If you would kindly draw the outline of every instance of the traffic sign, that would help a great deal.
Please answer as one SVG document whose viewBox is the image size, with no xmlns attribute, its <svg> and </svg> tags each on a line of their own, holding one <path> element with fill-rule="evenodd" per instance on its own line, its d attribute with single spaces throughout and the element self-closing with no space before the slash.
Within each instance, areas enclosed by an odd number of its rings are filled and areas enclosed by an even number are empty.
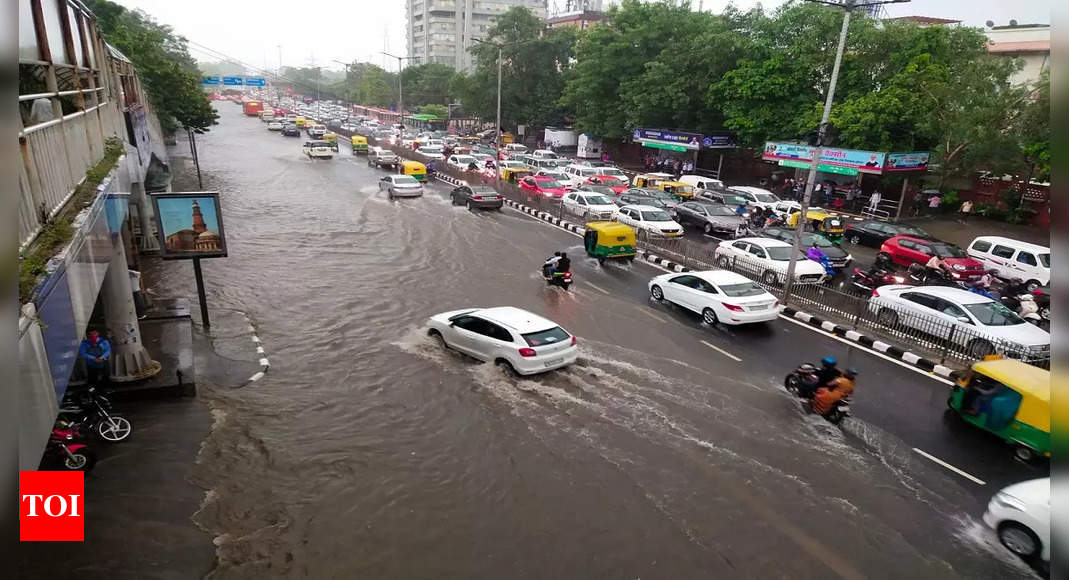
<svg viewBox="0 0 1069 580">
<path fill-rule="evenodd" d="M 244 81 L 242 77 L 223 77 L 223 84 L 230 86 L 240 86 L 244 84 Z"/>
<path fill-rule="evenodd" d="M 266 85 L 265 79 L 262 77 L 245 77 L 245 86 L 256 86 L 261 87 Z"/>
<path fill-rule="evenodd" d="M 206 85 L 220 85 L 220 76 L 203 76 L 202 83 Z"/>
</svg>

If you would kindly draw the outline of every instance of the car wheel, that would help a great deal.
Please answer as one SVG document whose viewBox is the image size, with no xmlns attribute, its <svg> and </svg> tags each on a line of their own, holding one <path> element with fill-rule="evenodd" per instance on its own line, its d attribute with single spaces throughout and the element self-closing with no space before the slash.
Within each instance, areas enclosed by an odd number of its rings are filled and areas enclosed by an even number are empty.
<svg viewBox="0 0 1069 580">
<path fill-rule="evenodd" d="M 1038 288 L 1040 287 L 1040 283 L 1035 280 L 1029 280 L 1026 285 L 1026 289 L 1028 293 L 1032 293 Z"/>
<path fill-rule="evenodd" d="M 663 290 L 658 286 L 655 285 L 651 287 L 650 292 L 653 299 L 659 302 L 664 299 Z"/>
<path fill-rule="evenodd" d="M 989 341 L 982 339 L 974 339 L 968 343 L 967 350 L 970 357 L 981 361 L 985 356 L 996 353 L 994 346 Z"/>
<path fill-rule="evenodd" d="M 730 269 L 730 261 L 726 255 L 722 255 L 717 258 L 717 266 L 725 270 Z"/>
<path fill-rule="evenodd" d="M 449 347 L 441 333 L 435 329 L 430 329 L 427 334 L 440 346 L 444 349 L 448 349 Z"/>
<path fill-rule="evenodd" d="M 503 359 L 499 359 L 496 361 L 496 365 L 507 378 L 515 378 L 519 376 L 512 364 L 508 361 Z"/>
<path fill-rule="evenodd" d="M 470 199 L 465 202 L 465 206 L 468 211 L 472 211 L 474 208 Z"/>
<path fill-rule="evenodd" d="M 762 280 L 765 284 L 772 285 L 779 285 L 778 275 L 774 271 L 768 270 L 762 275 Z"/>
<path fill-rule="evenodd" d="M 862 242 L 860 236 L 856 235 L 852 235 L 848 238 L 848 242 L 854 245 L 858 245 Z"/>
<path fill-rule="evenodd" d="M 877 260 L 885 260 L 891 263 L 893 263 L 893 259 L 892 259 L 891 255 L 885 252 L 879 252 L 876 257 Z"/>
<path fill-rule="evenodd" d="M 1015 448 L 1014 453 L 1016 458 L 1023 462 L 1029 462 L 1036 458 L 1036 454 L 1034 450 L 1026 446 L 1020 445 Z"/>
<path fill-rule="evenodd" d="M 388 191 L 388 199 L 392 200 L 394 199 L 394 195 L 392 189 L 391 189 L 389 190 Z"/>
<path fill-rule="evenodd" d="M 705 234 L 707 235 L 711 235 L 713 231 L 712 225 L 710 223 L 706 223 L 703 229 Z"/>
<path fill-rule="evenodd" d="M 715 312 L 712 308 L 705 308 L 702 313 L 702 319 L 704 323 L 711 326 L 715 326 L 718 322 L 718 318 Z"/>
<path fill-rule="evenodd" d="M 884 326 L 893 326 L 897 324 L 899 317 L 895 311 L 887 308 L 883 308 L 878 312 L 877 319 L 878 323 Z"/>
<path fill-rule="evenodd" d="M 997 532 L 1000 543 L 1009 550 L 1018 556 L 1026 558 L 1033 556 L 1040 550 L 1040 541 L 1033 531 L 1020 524 L 1015 522 L 1003 522 L 998 528 Z"/>
</svg>

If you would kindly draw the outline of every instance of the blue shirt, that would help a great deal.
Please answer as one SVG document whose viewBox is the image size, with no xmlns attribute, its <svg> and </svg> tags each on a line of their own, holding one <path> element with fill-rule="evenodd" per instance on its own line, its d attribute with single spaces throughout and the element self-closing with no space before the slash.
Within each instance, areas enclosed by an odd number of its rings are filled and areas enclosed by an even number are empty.
<svg viewBox="0 0 1069 580">
<path fill-rule="evenodd" d="M 109 341 L 102 337 L 97 340 L 96 346 L 92 344 L 89 339 L 83 339 L 80 346 L 79 355 L 85 359 L 87 366 L 95 368 L 105 367 L 110 356 L 111 347 Z M 102 358 L 100 362 L 95 361 L 94 358 Z"/>
</svg>

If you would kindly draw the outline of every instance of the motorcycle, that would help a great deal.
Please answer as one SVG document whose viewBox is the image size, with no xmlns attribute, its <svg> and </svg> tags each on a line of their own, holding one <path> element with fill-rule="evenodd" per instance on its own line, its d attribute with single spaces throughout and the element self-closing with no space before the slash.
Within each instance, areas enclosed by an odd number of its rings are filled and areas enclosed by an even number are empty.
<svg viewBox="0 0 1069 580">
<path fill-rule="evenodd" d="M 116 443 L 126 439 L 132 434 L 132 425 L 129 420 L 117 414 L 110 413 L 112 406 L 107 396 L 99 392 L 96 387 L 91 386 L 84 390 L 69 394 L 65 399 L 59 413 L 60 418 L 85 428 L 107 442 Z"/>
<path fill-rule="evenodd" d="M 854 274 L 851 279 L 853 286 L 862 291 L 870 294 L 875 289 L 881 286 L 895 284 L 903 284 L 906 278 L 893 271 L 879 270 L 862 271 L 860 268 L 855 268 Z"/>
<path fill-rule="evenodd" d="M 558 272 L 555 272 L 548 276 L 545 275 L 545 270 L 542 274 L 548 286 L 557 286 L 567 291 L 573 283 L 572 272 L 568 271 L 562 273 Z"/>
<path fill-rule="evenodd" d="M 58 461 L 66 469 L 72 471 L 90 471 L 96 463 L 96 456 L 88 446 L 80 442 L 81 434 L 78 430 L 76 425 L 60 420 L 55 425 L 49 437 L 44 456 L 46 461 Z"/>
<path fill-rule="evenodd" d="M 807 413 L 814 413 L 812 406 L 812 401 L 817 389 L 810 389 L 806 386 L 816 383 L 818 379 L 816 367 L 808 363 L 804 363 L 787 375 L 784 380 L 784 385 L 787 391 L 803 401 L 803 407 Z M 837 402 L 828 413 L 821 416 L 832 424 L 837 425 L 850 415 L 850 398 L 844 398 Z"/>
<path fill-rule="evenodd" d="M 829 257 L 822 251 L 815 247 L 811 247 L 806 252 L 806 257 L 810 260 L 819 263 L 824 269 L 828 277 L 826 280 L 829 281 L 837 275 L 837 271 L 833 266 Z"/>
</svg>

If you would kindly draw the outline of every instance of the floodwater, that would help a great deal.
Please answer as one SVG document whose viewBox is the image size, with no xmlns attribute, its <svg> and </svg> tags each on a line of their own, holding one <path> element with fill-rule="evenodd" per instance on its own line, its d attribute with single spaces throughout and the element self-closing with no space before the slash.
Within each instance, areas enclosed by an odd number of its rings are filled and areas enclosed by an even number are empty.
<svg viewBox="0 0 1069 580">
<path fill-rule="evenodd" d="M 386 173 L 369 168 L 345 149 L 332 161 L 310 161 L 299 153 L 303 138 L 282 138 L 229 103 L 220 103 L 221 125 L 197 139 L 207 188 L 220 190 L 231 257 L 203 263 L 212 307 L 240 309 L 253 319 L 273 367 L 266 378 L 243 388 L 203 387 L 217 422 L 198 459 L 195 482 L 209 491 L 195 520 L 215 537 L 218 578 L 711 578 L 1018 577 L 1029 573 L 979 537 L 974 503 L 945 474 L 907 469 L 885 437 L 860 423 L 845 432 L 799 412 L 774 378 L 796 359 L 791 351 L 741 366 L 699 346 L 688 328 L 639 315 L 633 302 L 581 284 L 570 295 L 545 288 L 534 271 L 541 259 L 565 242 L 578 255 L 579 240 L 510 211 L 475 213 L 451 206 L 440 183 L 419 199 L 388 201 L 375 184 Z M 571 368 L 534 378 L 507 379 L 494 368 L 439 349 L 426 338 L 423 322 L 432 314 L 461 307 L 510 304 L 546 314 L 581 337 L 582 358 Z M 188 263 L 166 263 L 162 285 L 191 291 Z M 644 279 L 657 273 L 637 264 L 620 274 Z M 753 335 L 730 334 L 740 344 Z"/>
</svg>

